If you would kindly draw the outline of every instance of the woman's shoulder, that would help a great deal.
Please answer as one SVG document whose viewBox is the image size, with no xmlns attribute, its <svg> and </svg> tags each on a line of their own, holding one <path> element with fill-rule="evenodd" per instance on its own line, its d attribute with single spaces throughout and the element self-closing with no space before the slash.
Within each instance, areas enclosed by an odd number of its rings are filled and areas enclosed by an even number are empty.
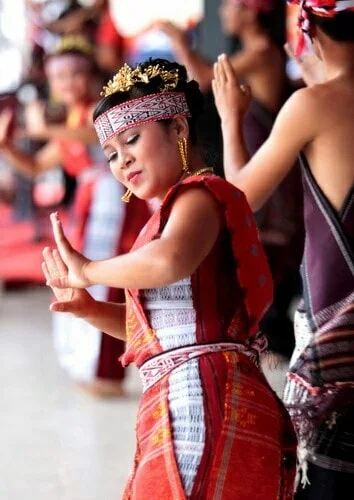
<svg viewBox="0 0 354 500">
<path fill-rule="evenodd" d="M 177 199 L 181 203 L 189 201 L 192 207 L 196 208 L 196 203 L 202 205 L 209 204 L 217 207 L 219 212 L 231 211 L 239 214 L 243 212 L 249 213 L 250 211 L 246 198 L 243 192 L 224 179 L 216 175 L 207 175 L 190 176 L 171 188 L 167 194 L 161 206 L 161 213 L 164 218 L 170 214 L 172 207 L 176 205 Z"/>
<path fill-rule="evenodd" d="M 184 180 L 181 184 L 183 186 L 197 186 L 208 191 L 209 191 L 217 197 L 233 199 L 245 199 L 244 193 L 236 187 L 221 177 L 213 174 L 214 175 L 196 176 L 192 176 Z"/>
</svg>

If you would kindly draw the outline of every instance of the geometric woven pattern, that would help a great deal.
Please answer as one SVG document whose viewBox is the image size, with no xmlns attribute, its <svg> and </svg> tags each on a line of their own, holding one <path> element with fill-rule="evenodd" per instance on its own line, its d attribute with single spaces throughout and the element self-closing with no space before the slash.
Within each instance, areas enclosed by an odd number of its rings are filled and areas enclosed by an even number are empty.
<svg viewBox="0 0 354 500">
<path fill-rule="evenodd" d="M 190 360 L 204 355 L 210 353 L 230 351 L 237 351 L 247 356 L 257 365 L 259 355 L 258 346 L 253 346 L 250 348 L 245 345 L 240 343 L 218 342 L 218 343 L 194 345 L 177 348 L 155 356 L 146 361 L 139 369 L 139 371 L 142 382 L 144 392 L 151 387 L 163 377 L 179 366 Z"/>
<path fill-rule="evenodd" d="M 162 92 L 131 100 L 112 108 L 98 117 L 94 123 L 95 128 L 102 147 L 109 138 L 139 124 L 166 119 L 172 118 L 178 114 L 188 117 L 192 117 L 191 116 L 184 92 Z"/>
</svg>

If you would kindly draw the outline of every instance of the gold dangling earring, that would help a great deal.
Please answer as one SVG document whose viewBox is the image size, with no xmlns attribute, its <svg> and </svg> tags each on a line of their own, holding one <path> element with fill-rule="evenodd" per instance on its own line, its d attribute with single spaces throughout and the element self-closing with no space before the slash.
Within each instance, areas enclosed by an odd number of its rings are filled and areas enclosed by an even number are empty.
<svg viewBox="0 0 354 500">
<path fill-rule="evenodd" d="M 182 168 L 185 173 L 190 174 L 188 162 L 188 143 L 187 138 L 183 137 L 184 138 L 179 138 L 177 143 L 179 151 L 180 156 L 182 161 Z"/>
<path fill-rule="evenodd" d="M 122 196 L 121 200 L 125 203 L 129 203 L 132 195 L 133 194 L 132 191 L 128 190 L 127 190 L 125 194 Z"/>
</svg>

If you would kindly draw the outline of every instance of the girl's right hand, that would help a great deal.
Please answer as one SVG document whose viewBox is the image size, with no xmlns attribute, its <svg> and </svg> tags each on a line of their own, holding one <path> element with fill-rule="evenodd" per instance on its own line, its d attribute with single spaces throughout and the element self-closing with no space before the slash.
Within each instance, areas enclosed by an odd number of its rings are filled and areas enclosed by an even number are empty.
<svg viewBox="0 0 354 500">
<path fill-rule="evenodd" d="M 59 288 L 52 286 L 51 287 L 57 301 L 51 304 L 50 310 L 54 312 L 60 312 L 71 313 L 77 317 L 82 318 L 86 318 L 92 315 L 96 302 L 86 290 L 77 288 Z M 57 249 L 51 250 L 50 248 L 46 247 L 43 252 L 44 261 L 42 264 L 42 269 L 47 282 L 53 281 L 53 280 L 67 277 L 68 273 L 68 270 Z"/>
<path fill-rule="evenodd" d="M 235 120 L 236 119 L 242 120 L 249 107 L 251 99 L 251 92 L 249 86 L 244 85 L 240 85 L 234 70 L 228 58 L 224 54 L 218 57 L 218 61 L 214 64 L 214 78 L 212 82 L 212 87 L 215 99 L 215 102 L 221 121 Z"/>
<path fill-rule="evenodd" d="M 10 131 L 11 123 L 13 119 L 14 115 L 12 110 L 9 108 L 5 108 L 0 115 L 0 147 L 4 147 L 8 144 L 10 137 Z"/>
<path fill-rule="evenodd" d="M 52 213 L 50 217 L 52 225 L 55 242 L 57 246 L 57 251 L 61 261 L 65 267 L 66 273 L 62 272 L 59 276 L 55 276 L 47 280 L 47 284 L 52 287 L 60 289 L 81 288 L 79 289 L 86 288 L 92 285 L 85 275 L 85 268 L 90 262 L 90 260 L 86 258 L 72 247 L 65 234 L 59 217 L 58 213 Z"/>
</svg>

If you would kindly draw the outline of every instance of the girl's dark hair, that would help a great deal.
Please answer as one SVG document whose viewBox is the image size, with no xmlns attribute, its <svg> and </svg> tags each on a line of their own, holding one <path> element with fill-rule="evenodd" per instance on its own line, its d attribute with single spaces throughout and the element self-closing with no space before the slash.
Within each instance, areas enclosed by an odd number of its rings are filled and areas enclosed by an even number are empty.
<svg viewBox="0 0 354 500">
<path fill-rule="evenodd" d="M 317 26 L 329 37 L 334 40 L 338 42 L 354 42 L 354 12 L 350 11 L 340 11 L 336 16 L 332 18 L 320 16 L 317 16 L 310 12 L 309 14 L 311 22 Z"/>
<path fill-rule="evenodd" d="M 186 68 L 178 63 L 158 58 L 154 59 L 150 59 L 138 65 L 142 72 L 150 66 L 159 65 L 160 68 L 167 71 L 178 70 L 178 81 L 177 85 L 172 92 L 184 92 L 190 112 L 192 116 L 188 120 L 190 132 L 190 141 L 195 144 L 197 141 L 197 120 L 203 109 L 203 96 L 199 88 L 199 84 L 194 80 L 188 81 Z M 116 92 L 104 98 L 99 102 L 94 111 L 93 116 L 94 121 L 102 114 L 113 107 L 121 104 L 127 101 L 141 97 L 161 92 L 164 88 L 164 82 L 160 75 L 150 79 L 149 83 L 137 82 L 128 92 Z M 171 123 L 171 120 L 161 120 L 167 124 Z"/>
</svg>

